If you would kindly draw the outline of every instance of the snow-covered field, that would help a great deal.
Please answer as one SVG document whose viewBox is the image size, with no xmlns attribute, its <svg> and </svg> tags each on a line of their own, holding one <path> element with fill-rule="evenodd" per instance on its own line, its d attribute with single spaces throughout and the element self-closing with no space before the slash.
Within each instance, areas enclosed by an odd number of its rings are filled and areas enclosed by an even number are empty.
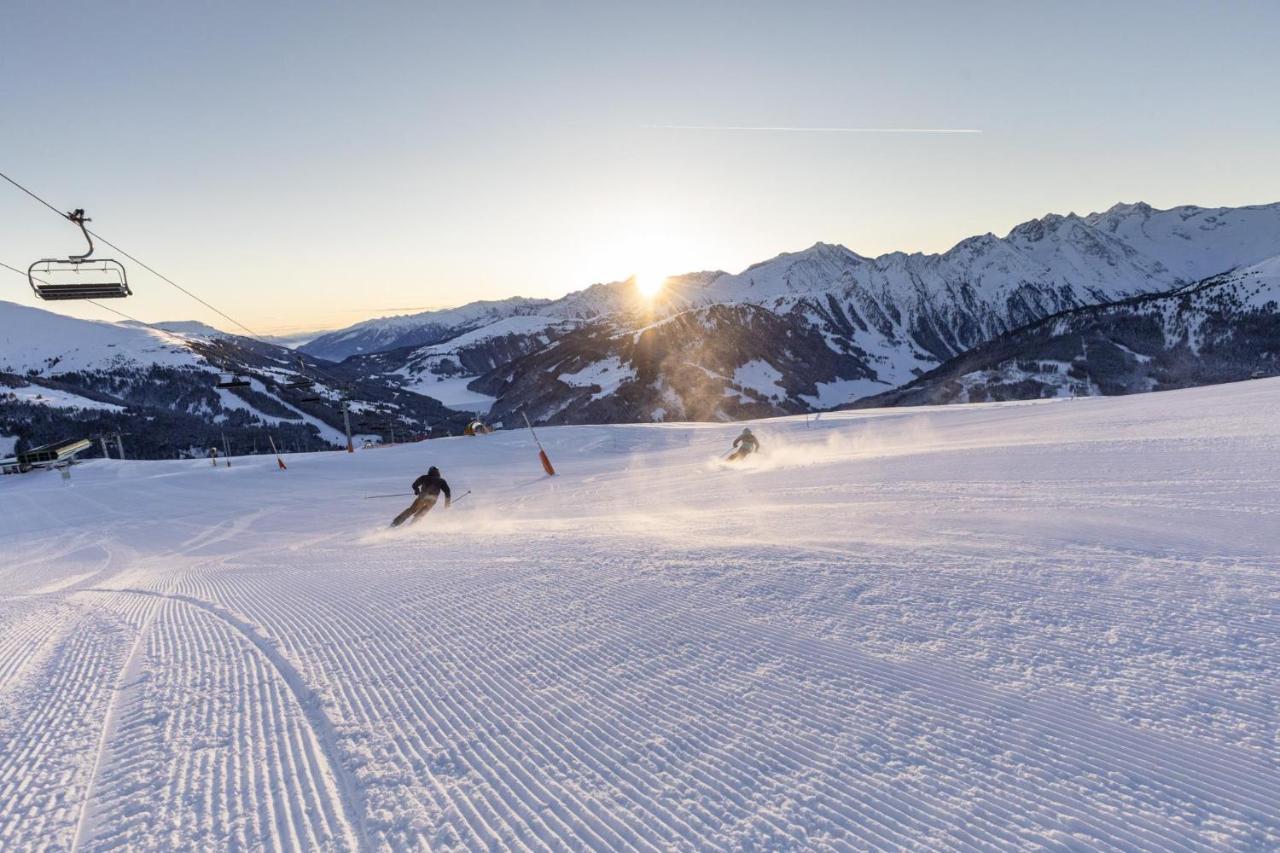
<svg viewBox="0 0 1280 853">
<path fill-rule="evenodd" d="M 15 388 L 5 388 L 0 391 L 0 399 L 10 399 L 17 402 L 39 404 L 57 408 L 96 409 L 106 411 L 119 412 L 124 411 L 124 407 L 91 399 L 68 391 L 32 385 Z"/>
<path fill-rule="evenodd" d="M 206 462 L 92 462 L 75 468 L 70 487 L 54 473 L 0 479 L 0 847 L 299 848 L 965 848 L 1276 849 L 1280 832 L 1280 380 L 1131 397 L 863 412 L 758 423 L 767 454 L 735 469 L 717 463 L 737 425 L 570 427 L 539 431 L 560 476 L 543 478 L 526 433 L 450 439 L 360 452 L 290 456 L 286 472 L 261 457 L 214 469 Z M 439 465 L 464 501 L 408 530 L 384 529 L 404 501 L 363 496 L 400 491 L 431 463 Z"/>
</svg>

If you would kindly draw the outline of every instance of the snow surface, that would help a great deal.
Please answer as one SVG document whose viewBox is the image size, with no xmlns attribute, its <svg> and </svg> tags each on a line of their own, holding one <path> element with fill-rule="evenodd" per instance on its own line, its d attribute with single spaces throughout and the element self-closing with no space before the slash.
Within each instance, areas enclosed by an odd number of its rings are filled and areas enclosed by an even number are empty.
<svg viewBox="0 0 1280 853">
<path fill-rule="evenodd" d="M 180 335 L 186 338 L 205 339 L 213 339 L 230 336 L 228 333 L 200 321 L 163 321 L 141 325 Z M 140 325 L 131 321 L 121 321 L 121 325 Z"/>
<path fill-rule="evenodd" d="M 487 413 L 497 398 L 472 390 L 466 387 L 479 376 L 474 371 L 459 375 L 460 366 L 464 361 L 459 352 L 465 348 L 479 346 L 496 339 L 517 335 L 543 335 L 544 343 L 550 340 L 548 333 L 556 326 L 563 325 L 561 320 L 538 315 L 518 315 L 501 319 L 455 337 L 446 342 L 417 348 L 407 357 L 404 364 L 391 375 L 400 377 L 399 386 L 432 397 L 446 406 L 457 410 Z M 446 362 L 449 367 L 441 369 Z"/>
<path fill-rule="evenodd" d="M 218 394 L 222 408 L 229 410 L 239 409 L 246 412 L 267 425 L 278 425 L 282 423 L 298 425 L 305 423 L 315 427 L 319 434 L 320 439 L 332 445 L 346 447 L 346 434 L 293 405 L 287 400 L 279 396 L 259 380 L 250 378 L 250 388 L 272 399 L 282 406 L 295 414 L 296 418 L 285 418 L 265 413 L 256 408 L 229 389 L 221 388 L 212 389 Z M 226 418 L 226 414 L 220 414 L 214 417 L 214 422 L 223 422 Z M 350 411 L 357 412 L 357 408 L 353 405 Z"/>
<path fill-rule="evenodd" d="M 535 311 L 548 304 L 550 300 L 520 297 L 512 297 L 502 300 L 478 301 L 455 307 L 410 314 L 369 319 L 345 328 L 319 335 L 299 348 L 320 356 L 340 360 L 355 353 L 380 351 L 405 344 L 403 336 L 418 332 L 431 331 L 443 333 L 453 329 L 472 329 L 511 316 Z"/>
<path fill-rule="evenodd" d="M 41 404 L 56 408 L 94 409 L 106 411 L 118 412 L 125 411 L 124 407 L 91 399 L 68 391 L 32 385 L 15 388 L 0 388 L 0 400 L 15 399 L 19 402 Z"/>
<path fill-rule="evenodd" d="M 839 413 L 755 424 L 765 452 L 736 468 L 717 461 L 740 425 L 674 424 L 539 429 L 560 476 L 543 477 L 528 433 L 510 432 L 362 451 L 290 455 L 284 472 L 269 458 L 234 458 L 229 469 L 198 461 L 93 461 L 74 467 L 70 487 L 52 472 L 0 478 L 0 846 L 114 848 L 830 848 L 1275 849 L 1280 843 L 1280 379 L 1129 397 Z M 403 501 L 362 497 L 401 491 L 429 464 L 439 464 L 463 501 L 406 530 L 384 528 Z"/>
<path fill-rule="evenodd" d="M 818 393 L 814 395 L 799 395 L 801 399 L 816 409 L 823 409 L 843 405 L 850 401 L 886 390 L 885 383 L 864 379 L 856 379 L 815 383 Z"/>
<path fill-rule="evenodd" d="M 477 378 L 473 375 L 457 376 L 445 376 L 423 372 L 414 381 L 403 383 L 404 388 L 435 399 L 445 406 L 456 411 L 472 412 L 486 414 L 497 398 L 470 389 L 466 387 Z"/>
<path fill-rule="evenodd" d="M 636 372 L 633 366 L 623 363 L 619 357 L 613 356 L 589 364 L 579 371 L 559 374 L 558 380 L 575 387 L 588 387 L 597 386 L 601 389 L 592 395 L 592 399 L 599 399 L 613 393 L 620 385 L 635 378 Z"/>
<path fill-rule="evenodd" d="M 0 370 L 22 374 L 33 371 L 44 375 L 84 370 L 105 370 L 116 367 L 149 365 L 207 367 L 203 359 L 191 351 L 182 337 L 158 329 L 131 324 L 81 320 L 0 300 Z"/>
<path fill-rule="evenodd" d="M 755 359 L 740 366 L 734 371 L 733 382 L 737 385 L 757 391 L 767 397 L 785 396 L 786 391 L 782 384 L 783 374 L 763 359 Z"/>
<path fill-rule="evenodd" d="M 1249 265 L 1275 255 L 1280 248 L 1280 204 L 1214 208 L 1183 206 L 1161 211 L 1143 203 L 1115 205 L 1106 212 L 1085 217 L 1085 221 L 1099 230 L 1113 234 L 1138 251 L 1157 259 L 1185 281 L 1192 282 L 1223 272 L 1233 267 Z"/>
</svg>

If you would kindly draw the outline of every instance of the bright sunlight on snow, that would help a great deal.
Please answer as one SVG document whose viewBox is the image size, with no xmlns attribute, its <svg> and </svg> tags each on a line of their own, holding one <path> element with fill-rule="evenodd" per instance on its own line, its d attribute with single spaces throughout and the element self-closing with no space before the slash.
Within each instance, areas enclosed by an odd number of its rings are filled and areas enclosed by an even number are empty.
<svg viewBox="0 0 1280 853">
<path fill-rule="evenodd" d="M 735 467 L 721 461 L 740 425 L 664 425 L 544 428 L 538 433 L 560 475 L 544 477 L 527 432 L 508 432 L 344 453 L 232 459 L 230 468 L 199 461 L 92 461 L 74 468 L 69 486 L 55 472 L 0 478 L 0 846 L 366 849 L 420 847 L 617 849 L 842 847 L 1155 849 L 1280 846 L 1280 575 L 1280 380 L 1129 397 L 833 414 L 753 423 L 763 451 Z M 438 464 L 461 500 L 408 528 L 386 529 L 415 476 Z"/>
<path fill-rule="evenodd" d="M 635 286 L 640 295 L 646 299 L 654 299 L 663 289 L 668 277 L 650 272 L 641 272 L 634 275 Z"/>
</svg>

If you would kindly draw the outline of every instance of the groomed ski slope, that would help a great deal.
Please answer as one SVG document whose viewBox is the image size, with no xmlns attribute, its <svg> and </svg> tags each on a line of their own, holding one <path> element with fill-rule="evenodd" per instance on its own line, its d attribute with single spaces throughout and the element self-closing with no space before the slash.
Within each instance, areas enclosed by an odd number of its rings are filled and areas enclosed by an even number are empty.
<svg viewBox="0 0 1280 853">
<path fill-rule="evenodd" d="M 265 456 L 214 469 L 206 462 L 91 462 L 75 468 L 70 488 L 54 473 L 0 479 L 0 848 L 472 849 L 927 848 L 1276 849 L 1280 835 L 1280 380 L 1130 397 L 862 412 L 755 424 L 768 455 L 733 469 L 717 463 L 737 425 L 653 425 L 539 430 L 560 477 L 543 478 L 527 433 L 513 432 L 362 451 L 290 456 L 286 472 Z M 397 491 L 433 463 L 467 499 L 408 530 L 384 529 L 404 501 L 362 496 Z"/>
</svg>

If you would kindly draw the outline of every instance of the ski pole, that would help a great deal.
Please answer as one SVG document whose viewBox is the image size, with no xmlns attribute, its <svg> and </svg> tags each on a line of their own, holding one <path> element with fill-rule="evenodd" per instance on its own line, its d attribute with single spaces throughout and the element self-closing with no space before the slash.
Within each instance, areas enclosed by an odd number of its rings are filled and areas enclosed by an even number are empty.
<svg viewBox="0 0 1280 853">
<path fill-rule="evenodd" d="M 412 494 L 398 493 L 392 494 L 384 494 L 363 496 L 363 499 L 395 498 L 412 497 Z M 472 492 L 469 489 L 457 498 L 452 500 L 450 504 L 456 504 Z"/>
</svg>

